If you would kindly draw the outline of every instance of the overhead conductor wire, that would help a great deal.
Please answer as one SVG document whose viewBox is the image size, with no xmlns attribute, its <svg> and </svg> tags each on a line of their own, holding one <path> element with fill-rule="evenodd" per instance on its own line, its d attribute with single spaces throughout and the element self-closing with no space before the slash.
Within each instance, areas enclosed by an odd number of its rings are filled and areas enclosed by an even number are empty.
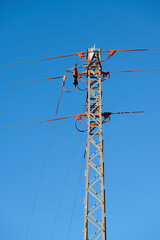
<svg viewBox="0 0 160 240">
<path fill-rule="evenodd" d="M 121 50 L 115 50 L 117 49 L 111 50 L 105 50 L 100 52 L 108 52 L 108 57 L 105 59 L 100 61 L 103 62 L 107 60 L 117 52 L 130 52 L 143 51 L 158 50 L 160 50 L 160 48 L 149 48 L 147 49 L 135 49 Z"/>
<path fill-rule="evenodd" d="M 140 69 L 138 70 L 130 70 L 116 71 L 110 71 L 110 73 L 122 73 L 127 72 L 125 73 L 129 72 L 127 73 L 131 72 L 135 72 L 148 71 L 160 71 L 160 69 Z"/>
<path fill-rule="evenodd" d="M 59 56 L 51 57 L 47 58 L 43 58 L 34 60 L 24 61 L 12 63 L 5 64 L 1 64 L 0 67 L 3 67 L 8 66 L 21 64 L 25 63 L 29 63 L 41 61 L 51 60 L 61 58 L 69 57 L 74 56 L 78 56 L 82 58 L 84 58 L 84 54 L 87 52 L 79 52 L 77 53 L 71 54 Z M 131 52 L 136 51 L 143 51 L 156 50 L 160 50 L 160 48 L 149 48 L 147 49 L 136 49 L 120 50 L 105 50 L 101 51 L 102 53 L 105 52 L 115 51 L 116 52 L 128 52 L 133 51 Z"/>
<path fill-rule="evenodd" d="M 77 201 L 79 189 L 82 175 L 84 164 L 85 157 L 86 151 L 86 149 L 83 156 L 83 159 L 80 173 L 77 187 L 75 198 L 73 206 L 72 211 L 70 222 L 67 236 L 67 240 L 69 240 L 71 228 L 74 214 Z"/>
<path fill-rule="evenodd" d="M 30 216 L 28 225 L 25 237 L 25 240 L 29 239 L 28 238 L 28 236 L 32 220 L 34 211 L 36 205 L 37 199 L 39 192 L 42 179 L 43 175 L 46 162 L 48 154 L 49 149 L 51 142 L 53 134 L 54 126 L 54 121 L 53 123 L 50 134 L 48 143 L 44 159 L 41 170 L 40 175 L 40 176 L 37 187 L 34 199 L 32 208 Z M 61 98 L 62 94 L 62 92 L 63 88 L 61 87 L 60 95 L 59 98 L 55 114 L 55 119 L 57 116 L 58 111 Z"/>
<path fill-rule="evenodd" d="M 86 114 L 82 114 L 84 113 L 76 115 L 61 118 L 57 118 L 48 120 L 39 121 L 27 123 L 25 123 L 14 125 L 0 127 L 0 129 L 4 129 L 16 127 L 28 125 L 40 123 L 51 122 L 62 120 L 74 118 L 76 118 L 75 124 L 76 125 L 76 129 L 80 132 L 85 132 L 88 130 L 82 130 L 78 129 L 76 123 L 78 122 L 76 121 L 80 119 L 77 118 L 78 116 L 81 117 L 86 116 Z M 114 113 L 110 112 L 105 112 L 105 114 L 109 114 L 109 116 L 113 114 L 123 114 L 138 113 L 153 113 L 160 112 L 160 111 L 136 111 L 132 112 L 112 112 Z M 82 119 L 81 121 L 83 122 Z"/>
<path fill-rule="evenodd" d="M 16 85 L 28 83 L 38 82 L 42 81 L 46 81 L 56 79 L 61 79 L 65 76 L 55 76 L 57 77 L 46 78 L 35 80 L 26 81 L 13 83 L 1 84 L 0 87 L 11 86 L 12 85 Z M 68 75 L 65 77 L 69 77 L 73 75 Z"/>
<path fill-rule="evenodd" d="M 125 112 L 113 112 L 110 114 L 131 114 L 134 113 L 132 114 L 139 113 L 156 113 L 160 112 L 158 109 L 157 111 L 155 110 L 151 111 L 139 111 Z"/>
<path fill-rule="evenodd" d="M 74 213 L 75 209 L 78 196 L 78 193 L 81 179 L 82 175 L 83 169 L 85 158 L 86 153 L 86 149 L 85 147 L 84 156 L 83 154 L 83 159 L 82 163 L 81 170 L 79 177 L 78 186 L 77 184 L 77 189 L 74 202 L 72 210 L 72 213 L 69 226 L 67 237 L 67 240 L 69 239 L 71 229 Z M 85 101 L 83 108 L 83 112 L 82 110 L 83 113 L 86 105 L 87 99 L 87 95 Z"/>
<path fill-rule="evenodd" d="M 127 52 L 140 51 L 147 51 L 156 50 L 160 50 L 160 48 L 146 48 L 144 49 L 130 49 L 120 50 L 116 50 L 116 49 L 113 51 L 118 52 Z M 114 50 L 103 50 L 100 52 L 107 52 L 112 51 Z"/>
<path fill-rule="evenodd" d="M 73 149 L 71 157 L 69 163 L 65 179 L 63 188 L 61 194 L 61 195 L 58 207 L 56 214 L 56 216 L 53 224 L 52 231 L 50 239 L 51 240 L 54 238 L 54 233 L 56 224 L 60 209 L 64 193 L 66 185 L 66 184 L 68 180 L 69 173 L 72 161 L 74 152 L 76 146 L 78 135 L 78 131 L 76 137 L 76 139 L 75 140 Z M 87 100 L 87 96 L 84 104 L 83 109 L 82 113 L 83 111 L 84 113 L 85 105 Z M 85 158 L 85 154 L 84 152 L 84 156 Z"/>
<path fill-rule="evenodd" d="M 43 58 L 34 60 L 25 61 L 13 63 L 4 64 L 0 65 L 0 67 L 8 66 L 21 64 L 34 62 L 43 61 L 55 59 L 68 57 L 73 56 L 75 56 L 79 54 L 77 53 L 73 54 L 71 54 L 59 56 L 51 57 L 47 58 Z"/>
<path fill-rule="evenodd" d="M 45 81 L 57 79 L 61 79 L 65 77 L 63 76 L 55 76 L 57 77 L 46 78 L 35 80 L 26 81 L 13 83 L 1 84 L 0 83 L 0 87 L 10 86 L 12 85 L 16 85 L 35 82 Z M 135 72 L 150 71 L 160 71 L 160 69 L 140 69 L 136 70 L 128 70 L 112 71 L 103 71 L 103 73 L 126 73 Z M 71 75 L 66 75 L 66 77 L 69 77 L 73 75 Z M 79 89 L 83 91 L 87 89 Z M 69 90 L 68 92 L 70 92 Z"/>
<path fill-rule="evenodd" d="M 70 116 L 66 117 L 58 118 L 46 120 L 38 121 L 27 123 L 25 123 L 13 125 L 0 127 L 0 129 L 4 129 L 17 127 L 22 126 L 30 125 L 40 123 L 52 122 L 61 120 L 70 119 L 68 118 L 72 118 L 75 116 Z"/>
<path fill-rule="evenodd" d="M 68 164 L 68 167 L 65 178 L 64 183 L 60 197 L 57 210 L 56 213 L 56 214 L 52 228 L 52 230 L 50 240 L 52 240 L 54 237 L 55 228 L 57 221 L 61 206 L 64 194 L 65 189 L 67 184 L 69 174 L 71 166 L 71 164 L 72 162 L 75 149 L 78 137 L 78 132 L 76 133 L 76 137 L 75 139 L 73 148 L 70 160 Z"/>
</svg>

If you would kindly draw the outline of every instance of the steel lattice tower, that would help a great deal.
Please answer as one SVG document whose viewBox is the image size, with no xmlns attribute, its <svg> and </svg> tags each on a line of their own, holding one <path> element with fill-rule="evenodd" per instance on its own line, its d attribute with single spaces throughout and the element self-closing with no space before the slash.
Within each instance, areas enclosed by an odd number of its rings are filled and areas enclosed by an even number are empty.
<svg viewBox="0 0 160 240">
<path fill-rule="evenodd" d="M 91 48 L 87 50 L 87 59 L 90 60 L 87 67 L 88 86 L 87 97 L 87 105 L 86 107 L 88 120 L 87 141 L 87 148 L 86 146 L 87 156 L 86 170 L 85 174 L 86 178 L 85 200 L 84 202 L 85 206 L 84 229 L 84 240 L 95 239 L 93 240 L 99 239 L 106 240 L 106 229 L 105 206 L 105 201 L 104 178 L 103 150 L 102 137 L 102 109 L 101 98 L 102 94 L 101 89 L 101 62 L 100 64 L 101 50 L 99 49 L 93 49 Z"/>
</svg>

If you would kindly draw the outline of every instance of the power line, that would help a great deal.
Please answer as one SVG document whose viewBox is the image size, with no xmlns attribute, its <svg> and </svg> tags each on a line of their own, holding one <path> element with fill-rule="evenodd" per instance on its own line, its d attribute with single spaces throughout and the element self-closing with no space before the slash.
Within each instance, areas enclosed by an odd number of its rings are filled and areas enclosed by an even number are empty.
<svg viewBox="0 0 160 240">
<path fill-rule="evenodd" d="M 75 147 L 77 142 L 78 135 L 78 131 L 76 137 L 74 144 L 73 150 L 72 153 L 68 167 L 68 168 L 65 179 L 63 188 L 60 199 L 56 215 L 52 229 L 51 236 L 50 240 L 52 240 L 54 236 L 55 227 L 57 220 L 61 205 L 62 200 L 63 198 L 64 192 L 68 178 L 69 173 L 70 169 L 73 156 Z M 86 99 L 84 104 L 82 113 L 84 113 L 85 105 L 87 100 L 87 96 L 86 95 Z M 85 157 L 85 152 L 84 154 L 84 159 Z M 83 162 L 82 164 L 84 164 Z"/>
<path fill-rule="evenodd" d="M 124 114 L 130 114 L 145 113 L 153 113 L 160 112 L 159 110 L 157 111 L 134 111 L 130 112 L 132 111 L 128 112 L 106 112 L 102 113 L 102 115 L 104 118 L 102 122 L 102 123 L 106 123 L 110 121 L 111 119 L 111 115 Z"/>
<path fill-rule="evenodd" d="M 140 69 L 136 70 L 125 70 L 111 71 L 102 71 L 103 77 L 105 77 L 109 75 L 111 73 L 130 73 L 137 72 L 141 72 L 145 71 L 143 72 L 148 71 L 160 71 L 160 69 Z"/>
<path fill-rule="evenodd" d="M 31 80 L 22 82 L 10 83 L 5 84 L 1 85 L 0 86 L 1 87 L 9 86 L 13 85 L 17 85 L 22 84 L 36 82 L 45 81 L 57 79 L 61 79 L 65 76 L 58 76 L 56 77 L 46 78 L 35 80 Z M 127 70 L 111 71 L 104 71 L 101 73 L 108 73 L 106 74 L 113 73 L 128 73 L 135 72 L 150 71 L 160 71 L 160 69 L 141 69 L 139 70 Z M 74 75 L 69 74 L 71 75 L 66 75 L 66 77 L 70 77 Z M 84 75 L 84 73 L 81 74 Z"/>
<path fill-rule="evenodd" d="M 3 67 L 8 66 L 21 64 L 35 62 L 42 61 L 51 60 L 55 59 L 68 57 L 73 56 L 75 56 L 79 54 L 80 53 L 73 53 L 75 54 L 70 54 L 66 55 L 58 56 L 46 58 L 44 58 L 33 60 L 19 62 L 4 64 L 0 65 L 0 67 Z"/>
<path fill-rule="evenodd" d="M 133 49 L 123 50 L 119 50 L 113 49 L 115 50 L 111 50 L 101 51 L 104 52 L 108 52 L 108 57 L 105 59 L 100 61 L 103 62 L 107 60 L 117 52 L 128 52 L 143 51 L 158 50 L 160 50 L 160 48 L 149 48 L 147 49 Z"/>
<path fill-rule="evenodd" d="M 1 87 L 9 86 L 14 85 L 16 85 L 28 83 L 37 82 L 51 80 L 56 79 L 63 78 L 63 76 L 59 76 L 57 77 L 45 78 L 36 80 L 32 80 L 20 82 L 13 83 L 9 83 L 1 85 L 0 86 Z"/>
<path fill-rule="evenodd" d="M 37 199 L 39 192 L 41 183 L 43 176 L 45 166 L 48 154 L 49 149 L 51 142 L 53 134 L 54 127 L 54 123 L 53 123 L 50 134 L 48 143 L 44 159 L 41 170 L 40 176 L 37 187 L 34 199 L 32 208 L 30 216 L 28 225 L 25 237 L 25 240 L 29 239 L 28 238 L 28 236 L 32 220 L 34 211 L 36 205 Z M 63 87 L 61 87 L 60 95 L 58 100 L 57 109 L 56 107 L 55 118 L 56 118 L 58 111 L 61 98 L 62 94 Z"/>
<path fill-rule="evenodd" d="M 127 72 L 125 73 L 130 72 L 135 72 L 148 71 L 160 71 L 160 69 L 142 69 L 140 70 L 130 70 L 116 71 L 108 71 L 111 73 L 120 73 Z"/>
<path fill-rule="evenodd" d="M 127 52 L 140 51 L 147 51 L 156 50 L 160 50 L 160 48 L 149 48 L 147 49 L 132 49 L 118 50 L 114 50 L 116 52 Z M 104 50 L 101 52 L 106 52 L 113 51 L 113 50 Z"/>
<path fill-rule="evenodd" d="M 9 83 L 1 85 L 0 86 L 1 87 L 9 86 L 13 85 L 17 85 L 22 84 L 35 82 L 46 81 L 56 79 L 61 79 L 65 76 L 56 76 L 58 77 L 45 78 L 36 80 L 32 80 L 20 82 L 13 83 Z M 69 77 L 73 75 L 68 75 L 65 77 Z"/>
<path fill-rule="evenodd" d="M 147 51 L 156 50 L 160 50 L 160 48 L 149 48 L 147 49 L 134 49 L 120 50 L 115 50 L 118 52 L 126 52 L 139 51 Z"/>
<path fill-rule="evenodd" d="M 1 129 L 11 128 L 16 127 L 30 125 L 39 123 L 52 122 L 60 120 L 62 120 L 74 117 L 75 116 L 70 116 L 68 117 L 58 118 L 47 120 L 45 120 L 33 122 L 20 124 L 7 126 L 1 127 L 0 128 Z"/>
<path fill-rule="evenodd" d="M 83 170 L 84 163 L 86 150 L 85 151 L 83 157 L 83 159 L 80 173 L 77 187 L 75 198 L 73 206 L 72 211 L 70 222 L 67 236 L 67 240 L 69 240 L 70 233 L 73 219 L 74 214 L 77 201 L 79 189 L 80 184 Z"/>
<path fill-rule="evenodd" d="M 134 113 L 132 114 L 139 113 L 153 113 L 160 112 L 160 111 L 134 111 L 130 112 L 113 112 L 110 114 L 131 114 Z"/>
<path fill-rule="evenodd" d="M 33 60 L 24 61 L 12 63 L 2 64 L 0 66 L 1 67 L 16 65 L 20 64 L 29 63 L 41 61 L 51 60 L 61 58 L 69 57 L 74 56 L 78 56 L 84 58 L 84 54 L 87 52 L 80 52 L 72 54 L 71 54 L 59 56 L 52 57 L 46 58 L 44 58 Z M 160 50 L 160 48 L 150 48 L 146 49 L 136 49 L 120 50 L 105 50 L 101 51 L 102 53 L 107 52 L 113 51 L 118 52 L 124 52 L 143 51 L 156 50 Z"/>
<path fill-rule="evenodd" d="M 18 124 L 16 125 L 12 125 L 8 126 L 0 127 L 0 129 L 4 129 L 16 127 L 30 125 L 39 123 L 52 122 L 56 121 L 69 119 L 72 118 L 76 118 L 77 120 L 81 120 L 82 115 L 83 116 L 86 116 L 86 113 L 81 113 L 83 114 L 79 114 L 66 117 L 52 119 L 39 121 L 27 123 Z M 115 114 L 123 114 L 138 113 L 153 113 L 160 112 L 159 110 L 157 111 L 142 111 L 126 112 L 106 112 L 102 113 L 102 117 L 103 116 L 106 114 L 110 114 L 108 115 Z"/>
<path fill-rule="evenodd" d="M 60 197 L 57 210 L 56 213 L 56 214 L 52 228 L 52 230 L 50 240 L 52 240 L 54 236 L 54 233 L 56 224 L 58 217 L 62 202 L 64 194 L 64 193 L 68 179 L 69 173 L 70 170 L 73 157 L 76 145 L 78 136 L 78 131 L 77 133 L 74 144 L 70 160 L 68 166 L 68 167 L 65 178 L 63 187 Z"/>
</svg>

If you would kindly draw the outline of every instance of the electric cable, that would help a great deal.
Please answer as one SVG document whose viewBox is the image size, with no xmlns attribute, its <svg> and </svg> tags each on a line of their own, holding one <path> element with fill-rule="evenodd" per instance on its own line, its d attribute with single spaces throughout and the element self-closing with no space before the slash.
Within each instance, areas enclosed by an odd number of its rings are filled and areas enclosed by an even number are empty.
<svg viewBox="0 0 160 240">
<path fill-rule="evenodd" d="M 107 60 L 112 56 L 113 56 L 116 51 L 117 50 L 108 50 L 108 57 L 106 59 L 99 61 L 102 62 L 103 62 Z"/>
<path fill-rule="evenodd" d="M 64 183 L 60 197 L 57 210 L 56 213 L 56 214 L 52 228 L 52 230 L 50 240 L 52 240 L 54 237 L 55 228 L 57 221 L 61 206 L 64 194 L 64 193 L 67 183 L 70 170 L 73 157 L 75 149 L 77 142 L 78 136 L 78 132 L 77 132 L 73 147 L 72 153 L 70 159 L 69 164 L 68 162 L 68 167 L 65 178 Z"/>
<path fill-rule="evenodd" d="M 74 214 L 77 201 L 79 189 L 80 184 L 83 170 L 84 163 L 86 151 L 86 148 L 83 156 L 83 159 L 80 173 L 77 187 L 75 198 L 73 206 L 72 211 L 70 222 L 68 231 L 67 236 L 67 240 L 69 240 L 70 233 L 73 219 Z"/>
<path fill-rule="evenodd" d="M 160 112 L 159 110 L 157 111 L 139 111 L 125 112 L 113 112 L 110 114 L 125 114 L 138 113 L 153 113 Z"/>
<path fill-rule="evenodd" d="M 80 118 L 84 116 L 88 116 L 87 115 L 86 113 L 81 113 L 83 114 L 79 114 L 66 117 L 52 119 L 40 121 L 27 123 L 20 124 L 7 126 L 1 127 L 0 128 L 0 129 L 4 129 L 16 127 L 28 125 L 47 122 L 52 122 L 62 120 L 73 118 L 76 118 L 76 120 L 81 120 Z M 120 114 L 135 113 L 153 113 L 160 112 L 159 110 L 157 111 L 143 111 L 127 112 L 106 112 L 102 113 L 102 116 L 104 116 L 104 114 L 110 114 L 108 115 L 115 114 Z M 82 132 L 87 130 L 81 130 L 80 129 L 80 133 L 82 131 Z M 79 132 L 79 129 L 77 129 L 78 130 Z"/>
<path fill-rule="evenodd" d="M 86 91 L 87 89 L 88 88 L 82 89 L 78 86 L 76 87 L 81 91 Z"/>
<path fill-rule="evenodd" d="M 75 124 L 75 128 L 80 132 L 86 132 L 87 130 L 88 129 L 82 130 L 77 127 L 77 121 L 78 119 L 76 117 Z M 86 96 L 85 102 L 83 108 L 82 114 L 83 114 L 86 106 L 87 98 L 87 93 Z M 82 119 L 81 120 L 83 123 Z M 82 115 L 81 116 L 82 118 Z"/>
<path fill-rule="evenodd" d="M 66 91 L 67 93 L 71 93 L 75 91 L 77 85 L 75 84 L 74 83 L 74 88 L 71 90 L 66 90 L 65 86 L 65 82 L 67 77 L 69 76 L 73 76 L 71 75 L 66 75 L 67 71 L 66 69 L 66 72 L 63 78 L 63 85 L 62 86 L 65 92 Z"/>
<path fill-rule="evenodd" d="M 42 166 L 40 174 L 40 176 L 37 187 L 34 199 L 32 208 L 30 216 L 28 225 L 25 237 L 25 240 L 29 239 L 28 238 L 28 236 L 32 220 L 34 211 L 36 204 L 40 188 L 41 183 L 43 176 L 45 166 L 49 150 L 49 149 L 51 142 L 53 134 L 54 127 L 54 123 L 53 123 L 49 137 L 49 139 L 45 155 Z M 55 118 L 56 118 L 58 111 L 61 98 L 62 94 L 62 92 L 63 88 L 61 87 L 60 95 L 59 97 L 57 106 L 55 114 Z"/>
<path fill-rule="evenodd" d="M 131 49 L 119 50 L 115 50 L 113 51 L 120 52 L 127 52 L 140 51 L 147 51 L 156 50 L 160 50 L 160 48 L 150 48 L 146 49 Z M 104 53 L 102 52 L 108 52 L 112 50 L 103 50 L 100 52 Z"/>
<path fill-rule="evenodd" d="M 106 80 L 110 77 L 110 73 L 130 73 L 134 72 L 132 73 L 137 72 L 141 72 L 145 71 L 143 72 L 148 71 L 160 71 L 160 69 L 141 69 L 137 70 L 126 70 L 112 71 L 102 71 L 103 77 L 104 78 L 108 76 L 108 78 L 106 79 L 102 79 L 102 81 Z"/>
<path fill-rule="evenodd" d="M 140 72 L 145 71 L 143 72 L 148 71 L 160 71 L 160 69 L 140 69 L 136 70 L 125 70 L 111 71 L 102 71 L 102 74 L 106 76 L 105 77 L 111 73 L 125 73 L 136 72 Z M 81 73 L 81 75 L 85 75 L 87 73 Z"/>
<path fill-rule="evenodd" d="M 113 49 L 115 50 L 111 50 L 101 51 L 104 52 L 108 52 L 108 57 L 106 59 L 102 60 L 101 61 L 101 62 L 105 62 L 107 60 L 117 52 L 126 52 L 141 51 L 156 50 L 160 50 L 160 48 L 150 48 L 148 49 L 136 49 L 122 50 L 117 50 Z"/>
<path fill-rule="evenodd" d="M 160 112 L 159 110 L 155 111 L 157 110 L 153 111 L 137 111 L 123 112 L 106 112 L 102 113 L 102 115 L 104 118 L 102 122 L 103 123 L 109 122 L 111 119 L 111 115 L 124 114 L 130 114 L 145 113 L 153 113 Z"/>
<path fill-rule="evenodd" d="M 135 72 L 148 71 L 160 71 L 160 69 L 141 69 L 139 70 L 131 70 L 117 71 L 108 71 L 111 73 L 116 73 L 127 72 L 125 73 L 129 72 L 127 73 L 131 72 Z"/>
<path fill-rule="evenodd" d="M 147 51 L 156 50 L 160 50 L 160 48 L 149 48 L 147 49 L 133 49 L 119 50 L 115 50 L 118 52 L 127 52 L 140 51 Z"/>
<path fill-rule="evenodd" d="M 5 64 L 1 64 L 0 67 L 3 67 L 8 66 L 21 64 L 35 62 L 42 61 L 51 60 L 55 59 L 68 57 L 75 56 L 79 56 L 81 58 L 85 58 L 84 55 L 87 52 L 80 52 L 72 54 L 71 54 L 59 56 L 51 57 L 47 58 L 43 58 L 39 59 L 26 61 L 11 63 Z M 102 53 L 105 52 L 115 51 L 116 52 L 128 52 L 133 51 L 131 52 L 136 51 L 143 51 L 156 50 L 160 50 L 160 48 L 149 48 L 147 49 L 136 49 L 120 50 L 105 50 L 101 51 Z M 88 60 L 86 59 L 85 59 L 86 61 Z"/>
<path fill-rule="evenodd" d="M 7 126 L 1 127 L 0 128 L 1 129 L 11 128 L 16 127 L 22 126 L 35 124 L 40 123 L 51 122 L 67 119 L 72 118 L 75 116 L 70 116 L 68 117 L 58 118 L 46 120 L 39 121 L 27 123 L 25 123 L 14 125 Z"/>
<path fill-rule="evenodd" d="M 68 92 L 66 93 L 71 93 L 75 91 L 76 87 L 74 86 L 73 90 L 66 90 L 65 87 L 63 87 L 64 91 Z"/>
<path fill-rule="evenodd" d="M 55 59 L 68 57 L 73 56 L 79 56 L 80 53 L 73 53 L 75 54 L 70 54 L 66 55 L 58 56 L 46 58 L 44 58 L 33 60 L 19 62 L 4 64 L 0 65 L 0 67 L 8 66 L 22 64 L 26 63 L 30 63 L 34 62 L 43 61 Z"/>
<path fill-rule="evenodd" d="M 20 82 L 13 83 L 9 83 L 1 85 L 0 86 L 1 87 L 9 86 L 13 85 L 17 85 L 22 84 L 35 82 L 46 81 L 56 79 L 60 79 L 64 77 L 65 76 L 55 76 L 57 77 L 45 78 L 36 80 L 32 80 Z M 68 75 L 65 77 L 69 77 L 73 75 Z"/>
<path fill-rule="evenodd" d="M 42 79 L 34 80 L 27 81 L 14 83 L 11 83 L 0 85 L 0 87 L 10 86 L 11 85 L 15 85 L 27 83 L 37 82 L 51 80 L 64 78 L 64 76 L 58 76 L 56 77 L 46 78 Z M 122 70 L 118 71 L 104 71 L 101 73 L 108 73 L 106 74 L 113 73 L 124 73 L 135 72 L 150 71 L 160 71 L 160 69 L 141 69 L 139 70 L 124 70 L 120 71 Z M 70 77 L 73 75 L 66 75 L 66 77 Z M 85 91 L 87 89 L 80 89 L 81 91 Z M 74 90 L 70 91 L 66 90 L 67 92 L 71 92 Z M 85 74 L 83 73 L 82 73 L 83 75 Z M 85 82 L 87 83 L 86 80 Z"/>
<path fill-rule="evenodd" d="M 88 130 L 86 129 L 82 130 L 77 127 L 77 120 L 79 119 L 76 119 L 75 124 L 75 128 L 80 132 L 86 132 Z"/>
</svg>

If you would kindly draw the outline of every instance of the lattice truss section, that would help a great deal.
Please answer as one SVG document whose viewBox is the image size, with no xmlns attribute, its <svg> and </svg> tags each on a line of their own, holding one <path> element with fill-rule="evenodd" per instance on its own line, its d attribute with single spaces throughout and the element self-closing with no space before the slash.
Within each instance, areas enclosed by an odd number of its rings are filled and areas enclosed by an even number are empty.
<svg viewBox="0 0 160 240">
<path fill-rule="evenodd" d="M 88 59 L 93 60 L 88 65 L 88 71 L 87 69 L 88 77 L 87 107 L 88 121 L 87 154 L 86 179 L 85 206 L 84 232 L 84 240 L 95 239 L 93 240 L 100 239 L 106 240 L 106 230 L 105 207 L 104 177 L 103 152 L 102 139 L 102 135 L 101 102 L 101 73 L 100 54 L 100 50 L 96 50 L 91 52 L 92 49 L 88 49 Z"/>
</svg>

